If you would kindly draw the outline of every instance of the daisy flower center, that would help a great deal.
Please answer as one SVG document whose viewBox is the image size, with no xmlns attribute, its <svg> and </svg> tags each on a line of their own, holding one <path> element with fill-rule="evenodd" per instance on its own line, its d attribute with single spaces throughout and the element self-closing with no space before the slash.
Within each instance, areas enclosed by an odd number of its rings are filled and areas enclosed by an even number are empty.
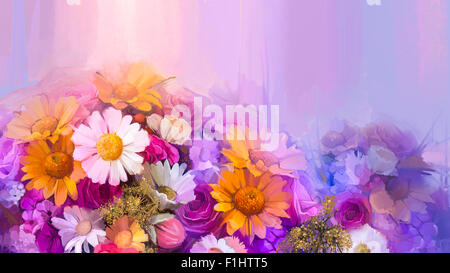
<svg viewBox="0 0 450 273">
<path fill-rule="evenodd" d="M 165 186 L 161 186 L 163 187 L 160 187 L 156 190 L 160 193 L 162 193 L 166 194 L 167 198 L 170 200 L 175 200 L 176 196 L 177 195 L 175 191 L 169 187 Z"/>
<path fill-rule="evenodd" d="M 73 170 L 73 158 L 70 156 L 62 152 L 56 152 L 48 155 L 44 160 L 44 169 L 47 175 L 57 178 L 62 178 L 71 174 Z"/>
<path fill-rule="evenodd" d="M 108 161 L 113 161 L 117 159 L 121 156 L 123 149 L 123 143 L 121 138 L 114 133 L 109 133 L 100 137 L 96 145 L 97 151 L 103 160 Z"/>
<path fill-rule="evenodd" d="M 248 216 L 257 214 L 263 210 L 265 202 L 264 197 L 261 191 L 256 188 L 252 186 L 248 186 L 239 190 L 235 195 L 234 199 L 236 208 L 243 213 Z"/>
<path fill-rule="evenodd" d="M 367 244 L 361 243 L 359 244 L 355 247 L 355 252 L 358 253 L 369 253 L 371 252 L 369 246 L 368 248 Z"/>
<path fill-rule="evenodd" d="M 91 225 L 90 221 L 86 220 L 84 221 L 79 222 L 75 228 L 76 231 L 78 235 L 83 236 L 87 235 L 92 229 L 92 225 Z"/>
<path fill-rule="evenodd" d="M 34 133 L 39 133 L 43 134 L 44 132 L 48 130 L 48 131 L 52 132 L 56 129 L 58 122 L 58 121 L 56 118 L 47 116 L 36 121 L 31 127 L 31 132 Z"/>
<path fill-rule="evenodd" d="M 129 100 L 133 98 L 138 95 L 138 91 L 135 86 L 129 83 L 124 83 L 120 84 L 115 88 L 114 93 L 117 97 L 123 100 Z"/>
<path fill-rule="evenodd" d="M 114 240 L 114 242 L 118 248 L 126 248 L 130 246 L 132 242 L 133 237 L 132 233 L 128 230 L 122 230 L 124 231 L 120 231 L 116 236 Z"/>
</svg>

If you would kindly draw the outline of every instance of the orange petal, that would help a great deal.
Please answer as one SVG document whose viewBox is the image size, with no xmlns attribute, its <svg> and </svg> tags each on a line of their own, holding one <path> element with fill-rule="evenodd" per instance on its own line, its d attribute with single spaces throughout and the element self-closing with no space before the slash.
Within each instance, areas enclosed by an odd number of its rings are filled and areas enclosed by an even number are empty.
<svg viewBox="0 0 450 273">
<path fill-rule="evenodd" d="M 59 206 L 63 205 L 67 198 L 67 188 L 63 180 L 58 180 L 57 182 L 55 196 L 55 203 L 58 207 Z"/>
<path fill-rule="evenodd" d="M 234 209 L 234 203 L 219 203 L 214 206 L 214 210 L 219 211 L 227 212 L 228 211 Z"/>
<path fill-rule="evenodd" d="M 264 239 L 266 235 L 266 228 L 262 222 L 257 215 L 253 215 L 250 219 L 255 233 L 259 238 Z"/>
<path fill-rule="evenodd" d="M 267 207 L 263 210 L 273 215 L 280 217 L 290 218 L 290 217 L 284 210 L 277 208 Z"/>
</svg>

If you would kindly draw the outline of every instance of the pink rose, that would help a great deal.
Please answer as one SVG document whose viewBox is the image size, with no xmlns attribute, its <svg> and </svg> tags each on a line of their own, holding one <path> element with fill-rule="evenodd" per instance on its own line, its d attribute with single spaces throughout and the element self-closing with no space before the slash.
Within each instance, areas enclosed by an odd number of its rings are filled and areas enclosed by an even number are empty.
<svg viewBox="0 0 450 273">
<path fill-rule="evenodd" d="M 344 229 L 353 229 L 358 228 L 362 226 L 367 223 L 371 223 L 371 211 L 369 203 L 367 197 L 350 197 L 345 199 L 337 204 L 337 209 L 335 215 L 336 220 L 339 222 Z"/>
<path fill-rule="evenodd" d="M 167 158 L 172 166 L 179 161 L 179 153 L 177 149 L 173 146 L 164 140 L 157 137 L 149 134 L 150 142 L 149 146 L 147 146 L 145 150 L 142 154 L 144 156 L 144 160 L 152 164 L 156 163 L 160 161 L 164 162 Z"/>
</svg>

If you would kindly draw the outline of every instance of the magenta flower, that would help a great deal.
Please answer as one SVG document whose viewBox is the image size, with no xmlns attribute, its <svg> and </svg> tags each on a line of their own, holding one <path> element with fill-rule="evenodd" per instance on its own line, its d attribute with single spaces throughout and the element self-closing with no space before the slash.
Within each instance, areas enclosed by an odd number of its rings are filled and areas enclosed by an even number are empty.
<svg viewBox="0 0 450 273">
<path fill-rule="evenodd" d="M 102 205 L 113 200 L 115 197 L 119 198 L 122 194 L 122 188 L 119 186 L 114 186 L 106 184 L 93 183 L 90 178 L 81 179 L 77 185 L 78 195 L 78 199 L 76 200 L 68 199 L 64 205 L 69 206 L 77 205 L 80 207 L 95 209 L 99 208 Z"/>
<path fill-rule="evenodd" d="M 207 184 L 201 184 L 196 186 L 194 192 L 196 199 L 182 206 L 177 210 L 177 214 L 180 220 L 183 224 L 188 232 L 200 234 L 211 232 L 218 226 L 220 219 L 222 213 L 214 210 L 214 206 L 218 203 L 212 197 L 210 193 L 213 189 Z"/>
<path fill-rule="evenodd" d="M 49 222 L 52 217 L 55 217 L 61 214 L 62 212 L 62 207 L 56 206 L 55 204 L 48 200 L 43 200 L 43 201 L 37 204 L 36 205 L 36 210 L 42 214 L 43 218 L 46 222 Z"/>
<path fill-rule="evenodd" d="M 64 249 L 62 245 L 60 236 L 58 234 L 58 230 L 54 228 L 54 227 L 47 223 L 45 223 L 42 228 L 40 232 L 37 234 L 36 239 L 36 244 L 40 251 L 40 252 L 47 253 L 63 253 Z"/>
<path fill-rule="evenodd" d="M 141 154 L 144 156 L 144 160 L 152 164 L 162 161 L 169 160 L 170 164 L 172 165 L 178 162 L 180 157 L 179 158 L 179 153 L 177 149 L 168 142 L 153 135 L 149 135 L 150 143 L 145 149 L 145 151 Z"/>
<path fill-rule="evenodd" d="M 20 207 L 24 210 L 33 210 L 36 208 L 36 204 L 44 199 L 42 192 L 42 190 L 39 190 L 33 189 L 31 190 L 26 192 L 20 202 Z"/>
<path fill-rule="evenodd" d="M 42 213 L 37 210 L 27 210 L 22 213 L 22 217 L 24 221 L 23 228 L 25 232 L 35 234 L 41 229 L 45 222 L 44 218 L 42 214 Z"/>
<path fill-rule="evenodd" d="M 366 224 L 370 224 L 372 216 L 371 212 L 371 208 L 367 197 L 357 195 L 353 195 L 350 193 L 343 193 L 341 197 L 337 197 L 342 201 L 338 201 L 335 216 L 336 219 L 344 229 L 355 229 L 360 227 Z"/>
<path fill-rule="evenodd" d="M 291 218 L 282 219 L 284 223 L 289 226 L 295 226 L 301 224 L 309 218 L 316 215 L 320 212 L 320 204 L 314 200 L 304 185 L 310 181 L 301 172 L 298 179 L 284 177 L 288 182 L 285 187 L 285 191 L 291 192 L 293 196 L 290 207 L 287 211 Z"/>
</svg>

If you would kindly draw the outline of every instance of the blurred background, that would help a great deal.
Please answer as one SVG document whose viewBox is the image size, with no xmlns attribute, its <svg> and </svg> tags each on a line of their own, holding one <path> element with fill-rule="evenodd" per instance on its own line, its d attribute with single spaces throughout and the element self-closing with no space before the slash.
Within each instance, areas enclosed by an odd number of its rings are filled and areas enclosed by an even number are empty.
<svg viewBox="0 0 450 273">
<path fill-rule="evenodd" d="M 34 84 L 55 67 L 79 67 L 96 69 L 119 60 L 143 60 L 153 63 L 164 75 L 176 75 L 179 81 L 190 89 L 203 94 L 212 93 L 230 98 L 235 103 L 280 104 L 281 127 L 298 139 L 314 124 L 330 123 L 335 119 L 346 119 L 354 123 L 363 124 L 381 116 L 408 127 L 422 138 L 430 131 L 435 142 L 446 141 L 450 97 L 449 80 L 449 60 L 450 1 L 438 0 L 349 0 L 341 1 L 319 0 L 147 0 L 1 0 L 0 16 L 0 99 L 13 91 Z"/>
</svg>

